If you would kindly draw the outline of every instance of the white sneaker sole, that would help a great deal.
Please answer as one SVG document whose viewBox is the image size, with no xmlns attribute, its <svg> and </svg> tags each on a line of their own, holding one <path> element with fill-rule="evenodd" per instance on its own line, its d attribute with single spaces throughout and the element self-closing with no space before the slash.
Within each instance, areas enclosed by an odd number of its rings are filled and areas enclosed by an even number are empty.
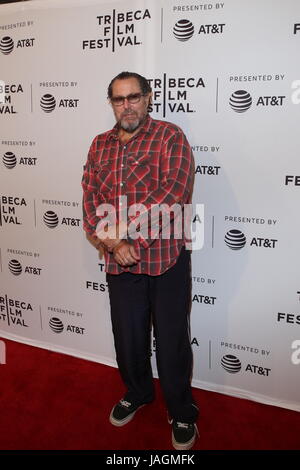
<svg viewBox="0 0 300 470">
<path fill-rule="evenodd" d="M 173 447 L 177 450 L 188 450 L 192 448 L 195 442 L 196 438 L 196 432 L 195 435 L 189 441 L 183 444 L 177 442 L 175 439 L 173 432 L 172 433 L 172 443 Z"/>
</svg>

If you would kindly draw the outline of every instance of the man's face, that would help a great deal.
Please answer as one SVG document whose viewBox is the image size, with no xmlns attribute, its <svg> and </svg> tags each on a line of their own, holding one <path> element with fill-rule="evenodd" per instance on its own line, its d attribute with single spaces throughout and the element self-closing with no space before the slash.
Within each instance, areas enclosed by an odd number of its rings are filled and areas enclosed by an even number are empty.
<svg viewBox="0 0 300 470">
<path fill-rule="evenodd" d="M 115 117 L 120 127 L 128 133 L 132 133 L 138 129 L 142 124 L 147 114 L 147 110 L 149 102 L 149 94 L 145 96 L 141 96 L 140 100 L 136 103 L 131 103 L 126 99 L 123 104 L 118 106 L 112 103 L 112 105 Z M 121 97 L 125 97 L 142 93 L 138 80 L 133 77 L 121 80 L 117 80 L 113 83 L 112 92 L 112 98 Z"/>
</svg>

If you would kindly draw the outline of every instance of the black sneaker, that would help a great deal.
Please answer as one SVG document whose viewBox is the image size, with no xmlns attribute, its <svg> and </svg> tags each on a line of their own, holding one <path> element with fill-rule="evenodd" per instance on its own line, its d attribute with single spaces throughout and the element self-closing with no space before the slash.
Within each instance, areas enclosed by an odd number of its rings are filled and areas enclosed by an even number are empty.
<svg viewBox="0 0 300 470">
<path fill-rule="evenodd" d="M 172 443 L 173 447 L 177 450 L 187 450 L 192 448 L 195 442 L 198 431 L 196 424 L 192 423 L 193 424 L 172 421 Z"/>
<path fill-rule="evenodd" d="M 122 426 L 128 423 L 134 416 L 137 410 L 143 406 L 144 406 L 144 404 L 140 405 L 136 405 L 129 402 L 121 398 L 120 402 L 115 405 L 111 412 L 109 419 L 111 423 L 112 424 L 116 426 Z"/>
</svg>

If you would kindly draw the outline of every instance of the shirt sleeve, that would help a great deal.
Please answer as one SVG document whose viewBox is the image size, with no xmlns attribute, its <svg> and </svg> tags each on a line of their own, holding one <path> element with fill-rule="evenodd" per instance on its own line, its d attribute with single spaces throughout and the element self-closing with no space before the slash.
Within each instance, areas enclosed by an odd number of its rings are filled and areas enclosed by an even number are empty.
<svg viewBox="0 0 300 470">
<path fill-rule="evenodd" d="M 163 220 L 168 220 L 168 217 L 164 218 L 163 216 L 167 209 L 172 207 L 174 204 L 183 208 L 184 204 L 189 203 L 191 199 L 194 177 L 194 157 L 190 146 L 183 132 L 179 130 L 168 139 L 163 148 L 160 164 L 160 175 L 159 188 L 147 194 L 144 200 L 139 201 L 143 208 L 137 216 L 128 217 L 129 229 L 129 237 L 132 232 L 137 233 L 138 225 L 140 234 L 138 241 L 144 248 L 148 248 L 156 239 L 163 228 Z M 152 205 L 160 205 L 160 211 L 151 211 Z M 151 233 L 151 237 L 143 237 L 143 225 L 146 229 L 144 233 Z M 155 213 L 160 214 L 155 217 Z M 169 219 L 172 220 L 172 214 Z M 151 227 L 149 225 L 151 220 Z"/>
<path fill-rule="evenodd" d="M 90 147 L 86 163 L 84 166 L 83 171 L 82 181 L 81 183 L 83 191 L 83 198 L 82 202 L 83 212 L 83 228 L 89 235 L 94 235 L 98 223 L 100 219 L 96 214 L 96 210 L 98 206 L 97 202 L 97 190 L 98 192 L 97 183 L 95 177 L 94 157 L 93 159 L 97 137 L 96 136 Z"/>
</svg>

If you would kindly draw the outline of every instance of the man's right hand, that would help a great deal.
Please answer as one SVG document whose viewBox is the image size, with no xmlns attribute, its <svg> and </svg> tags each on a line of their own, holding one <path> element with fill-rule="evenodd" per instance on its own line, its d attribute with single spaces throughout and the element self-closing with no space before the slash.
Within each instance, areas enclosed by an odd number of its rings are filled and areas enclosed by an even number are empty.
<svg viewBox="0 0 300 470">
<path fill-rule="evenodd" d="M 91 234 L 86 233 L 86 237 L 91 244 L 98 250 L 101 248 L 104 248 L 102 243 L 101 240 L 94 235 L 89 235 Z"/>
<path fill-rule="evenodd" d="M 133 246 L 125 240 L 121 240 L 114 248 L 113 251 L 113 256 L 117 263 L 124 267 L 131 266 L 137 263 L 140 259 Z"/>
</svg>

